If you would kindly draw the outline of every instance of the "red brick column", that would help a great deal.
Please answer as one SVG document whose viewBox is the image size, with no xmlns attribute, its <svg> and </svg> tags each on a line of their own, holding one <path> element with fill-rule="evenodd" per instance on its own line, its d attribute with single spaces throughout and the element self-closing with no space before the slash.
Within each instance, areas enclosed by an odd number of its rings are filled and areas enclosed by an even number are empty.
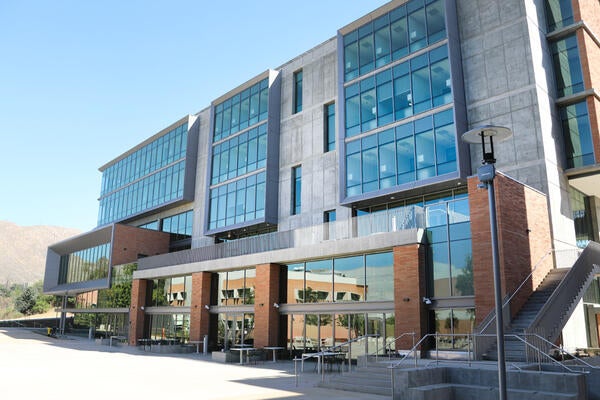
<svg viewBox="0 0 600 400">
<path fill-rule="evenodd" d="M 279 302 L 279 286 L 281 270 L 281 266 L 277 264 L 263 264 L 256 267 L 256 273 L 255 302 L 254 306 L 255 314 L 254 346 L 258 348 L 266 346 L 278 346 L 280 314 L 278 309 L 272 305 Z"/>
<path fill-rule="evenodd" d="M 205 307 L 205 305 L 210 305 L 211 283 L 211 272 L 200 272 L 192 274 L 192 293 L 190 313 L 190 340 L 194 341 L 203 339 L 203 336 L 209 334 L 209 312 Z"/>
<path fill-rule="evenodd" d="M 427 333 L 427 311 L 421 298 L 426 294 L 425 273 L 426 269 L 425 258 L 425 246 L 418 244 L 410 244 L 393 248 L 394 266 L 395 331 L 395 337 L 399 337 L 402 333 L 415 332 L 417 340 Z M 413 344 L 411 337 L 405 337 L 396 343 L 396 349 L 411 349 Z"/>
<path fill-rule="evenodd" d="M 531 188 L 502 174 L 497 174 L 494 183 L 495 187 L 501 281 L 503 297 L 512 294 L 527 277 L 552 246 L 546 195 Z M 472 239 L 473 269 L 477 325 L 493 310 L 495 305 L 489 212 L 488 190 L 476 188 L 479 181 L 477 177 L 470 177 L 468 182 Z M 544 262 L 537 266 L 532 278 L 528 280 L 511 303 L 510 313 L 513 317 L 553 266 L 552 257 L 547 257 Z"/>
<path fill-rule="evenodd" d="M 132 283 L 131 296 L 131 301 L 129 313 L 130 324 L 129 329 L 129 345 L 133 346 L 137 346 L 137 340 L 144 337 L 145 314 L 144 310 L 148 285 L 148 280 L 133 279 Z"/>
</svg>

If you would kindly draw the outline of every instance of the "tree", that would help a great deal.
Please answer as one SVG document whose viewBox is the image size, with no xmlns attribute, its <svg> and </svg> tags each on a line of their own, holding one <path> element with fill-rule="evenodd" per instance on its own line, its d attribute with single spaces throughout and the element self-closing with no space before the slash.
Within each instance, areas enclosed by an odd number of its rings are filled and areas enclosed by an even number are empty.
<svg viewBox="0 0 600 400">
<path fill-rule="evenodd" d="M 456 277 L 455 289 L 458 292 L 457 295 L 467 296 L 470 295 L 474 295 L 473 276 L 473 271 L 472 256 L 468 255 L 465 261 L 465 266 L 461 274 Z"/>
<path fill-rule="evenodd" d="M 23 291 L 15 300 L 15 306 L 16 310 L 23 314 L 28 315 L 33 314 L 33 310 L 36 303 L 37 294 L 34 289 L 30 287 L 26 287 Z"/>
</svg>

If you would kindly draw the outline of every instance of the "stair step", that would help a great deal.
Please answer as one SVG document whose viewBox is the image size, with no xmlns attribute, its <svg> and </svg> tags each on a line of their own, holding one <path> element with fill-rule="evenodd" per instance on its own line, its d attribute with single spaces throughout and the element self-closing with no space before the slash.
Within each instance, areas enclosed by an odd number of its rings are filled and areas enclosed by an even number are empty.
<svg viewBox="0 0 600 400">
<path fill-rule="evenodd" d="M 481 400 L 498 399 L 498 392 L 497 387 L 487 386 L 458 384 L 446 383 L 435 384 L 411 388 L 408 391 L 415 392 L 427 392 L 431 395 L 424 398 L 453 398 L 458 400 L 465 399 L 472 399 L 476 398 Z M 507 388 L 508 397 L 512 400 L 562 400 L 579 399 L 576 393 L 561 393 L 532 390 L 515 389 Z"/>
<path fill-rule="evenodd" d="M 351 381 L 348 382 L 344 381 L 337 381 L 337 379 L 333 379 L 327 382 L 321 382 L 317 386 L 326 388 L 340 390 L 363 393 L 371 394 L 386 395 L 390 395 L 391 391 L 391 382 L 389 382 L 387 387 L 371 385 L 360 384 L 354 383 Z"/>
</svg>

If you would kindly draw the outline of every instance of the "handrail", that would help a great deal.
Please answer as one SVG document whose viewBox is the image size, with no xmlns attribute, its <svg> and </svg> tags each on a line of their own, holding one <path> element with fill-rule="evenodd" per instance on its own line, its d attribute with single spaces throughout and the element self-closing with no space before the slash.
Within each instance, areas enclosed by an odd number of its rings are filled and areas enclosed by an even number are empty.
<svg viewBox="0 0 600 400">
<path fill-rule="evenodd" d="M 542 355 L 554 363 L 570 372 L 576 373 L 577 371 L 573 370 L 567 366 L 561 363 L 560 361 L 556 360 L 546 353 L 539 348 L 530 343 L 525 339 L 518 335 L 514 334 L 506 335 L 504 337 L 512 337 L 524 343 L 525 345 L 530 347 L 538 353 L 538 357 Z M 538 368 L 541 369 L 541 358 L 538 358 Z"/>
<path fill-rule="evenodd" d="M 503 303 L 502 306 L 502 311 L 508 305 L 525 284 L 533 275 L 535 271 L 542 262 L 550 255 L 554 253 L 555 249 L 552 248 L 546 252 L 534 266 L 530 273 L 528 275 L 521 283 Z M 484 333 L 489 326 L 495 321 L 496 317 L 495 311 L 492 311 L 490 314 L 491 317 L 487 321 L 482 328 L 478 329 L 479 333 Z"/>
<path fill-rule="evenodd" d="M 569 352 L 549 341 L 543 337 L 537 334 L 531 333 L 529 334 L 525 334 L 522 336 L 532 336 L 542 341 L 548 345 L 552 348 L 558 350 L 562 353 L 567 355 L 573 359 L 584 364 L 586 366 L 592 369 L 600 369 L 600 366 L 597 366 L 590 364 L 579 357 Z"/>
<path fill-rule="evenodd" d="M 415 344 L 415 339 L 416 333 L 414 332 L 405 332 L 396 337 L 389 343 L 385 345 L 384 349 L 387 350 L 388 355 L 388 357 L 391 361 L 391 345 L 394 344 L 403 337 L 406 336 L 411 335 L 412 337 L 412 341 L 413 347 Z"/>
<path fill-rule="evenodd" d="M 535 329 L 546 326 L 553 326 L 552 330 L 544 334 L 548 340 L 553 341 L 556 337 L 558 332 L 563 328 L 565 321 L 565 316 L 569 314 L 576 305 L 583 295 L 582 287 L 592 279 L 594 273 L 600 270 L 600 267 L 592 262 L 600 255 L 600 244 L 594 242 L 590 242 L 585 249 L 581 252 L 576 260 L 556 289 L 548 299 L 524 333 L 534 333 Z M 584 282 L 583 286 L 580 283 Z"/>
<path fill-rule="evenodd" d="M 394 370 L 398 368 L 409 356 L 411 353 L 415 353 L 415 369 L 417 366 L 417 362 L 416 349 L 427 339 L 431 337 L 436 337 L 436 345 L 438 336 L 462 337 L 467 336 L 474 338 L 479 337 L 496 337 L 496 334 L 442 334 L 436 333 L 434 334 L 427 334 L 423 336 L 403 358 L 394 363 L 390 364 L 387 368 L 390 369 L 391 377 L 391 384 L 392 398 L 394 397 L 395 389 L 395 379 Z M 549 343 L 546 339 L 535 334 L 527 334 L 523 335 L 513 334 L 506 334 L 503 338 L 512 337 L 524 343 L 526 347 L 533 349 L 538 355 L 538 366 L 541 370 L 541 363 L 542 355 L 551 362 L 570 372 L 577 373 L 577 372 L 581 373 L 583 371 L 577 371 L 553 358 L 539 347 L 531 343 L 526 337 L 531 336 L 541 339 L 545 342 Z M 600 367 L 594 366 L 567 352 L 561 349 L 560 350 L 588 366 L 593 369 L 600 369 Z M 439 354 L 436 358 L 436 363 L 439 363 Z M 456 362 L 458 361 L 446 360 L 444 362 Z M 473 348 L 469 348 L 468 352 L 472 352 Z M 469 355 L 468 361 L 470 364 L 471 358 Z M 550 343 L 554 347 L 558 347 Z"/>
</svg>

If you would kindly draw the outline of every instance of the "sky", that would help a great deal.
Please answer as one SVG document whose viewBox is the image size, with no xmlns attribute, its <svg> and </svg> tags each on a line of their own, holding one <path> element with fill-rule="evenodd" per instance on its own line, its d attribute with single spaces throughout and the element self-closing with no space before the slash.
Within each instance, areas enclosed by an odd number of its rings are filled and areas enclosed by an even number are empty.
<svg viewBox="0 0 600 400">
<path fill-rule="evenodd" d="M 195 113 L 210 105 L 211 101 L 268 69 L 277 67 L 334 36 L 338 29 L 387 2 L 382 0 L 305 0 L 301 3 L 281 1 L 119 0 L 88 1 L 74 0 L 0 0 L 0 219 L 24 226 L 51 225 L 90 230 L 97 225 L 98 200 L 101 178 L 99 167 L 186 115 Z"/>
</svg>

